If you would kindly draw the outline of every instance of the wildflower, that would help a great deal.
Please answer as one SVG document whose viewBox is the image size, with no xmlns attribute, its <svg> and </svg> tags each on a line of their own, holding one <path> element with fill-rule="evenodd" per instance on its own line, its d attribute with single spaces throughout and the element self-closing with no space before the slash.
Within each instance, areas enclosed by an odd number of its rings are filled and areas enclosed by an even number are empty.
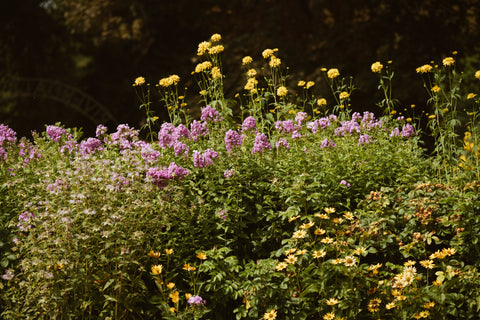
<svg viewBox="0 0 480 320">
<path fill-rule="evenodd" d="M 13 279 L 15 275 L 13 271 L 13 269 L 7 269 L 6 271 L 5 269 L 5 274 L 2 275 L 2 279 L 7 280 L 7 281 Z"/>
<path fill-rule="evenodd" d="M 179 302 L 179 293 L 178 291 L 174 291 L 169 294 L 169 297 L 175 305 L 177 303 Z"/>
<path fill-rule="evenodd" d="M 474 77 L 475 75 L 475 79 L 476 78 L 480 80 L 480 70 L 477 70 L 475 73 Z"/>
<path fill-rule="evenodd" d="M 211 43 L 206 41 L 203 41 L 198 45 L 197 54 L 199 56 L 203 55 L 211 46 Z"/>
<path fill-rule="evenodd" d="M 167 255 L 170 255 L 174 253 L 174 250 L 172 249 L 165 249 Z"/>
<path fill-rule="evenodd" d="M 258 83 L 258 81 L 254 78 L 253 77 L 248 79 L 246 85 L 244 87 L 245 90 L 249 90 L 250 91 L 254 89 L 255 89 L 255 88 Z"/>
<path fill-rule="evenodd" d="M 250 56 L 246 56 L 244 57 L 243 57 L 242 61 L 242 65 L 246 65 L 252 63 L 253 61 L 253 60 Z"/>
<path fill-rule="evenodd" d="M 340 100 L 342 100 L 346 99 L 351 95 L 347 92 L 341 92 L 339 95 Z"/>
<path fill-rule="evenodd" d="M 358 146 L 360 146 L 364 144 L 369 144 L 370 142 L 370 136 L 365 134 L 366 135 L 360 135 L 359 137 Z"/>
<path fill-rule="evenodd" d="M 211 55 L 219 54 L 220 53 L 224 51 L 224 46 L 222 45 L 218 45 L 211 47 L 208 49 L 208 53 Z"/>
<path fill-rule="evenodd" d="M 444 66 L 450 66 L 454 65 L 455 61 L 453 57 L 448 57 L 444 58 L 442 62 Z"/>
<path fill-rule="evenodd" d="M 326 231 L 323 229 L 319 228 L 315 230 L 314 233 L 316 235 L 321 235 L 325 234 Z"/>
<path fill-rule="evenodd" d="M 389 302 L 391 303 L 387 303 L 385 307 L 388 311 L 389 310 L 395 308 L 396 304 L 395 306 L 395 302 Z"/>
<path fill-rule="evenodd" d="M 354 217 L 352 213 L 350 212 L 345 212 L 343 216 L 344 216 L 345 219 L 349 220 L 353 220 Z"/>
<path fill-rule="evenodd" d="M 213 108 L 209 105 L 205 106 L 207 107 L 201 108 L 201 116 L 200 120 L 205 121 L 213 120 L 214 122 L 221 121 L 223 120 L 218 111 Z"/>
<path fill-rule="evenodd" d="M 291 248 L 287 250 L 283 253 L 286 255 L 289 255 L 295 253 L 297 250 L 297 248 Z"/>
<path fill-rule="evenodd" d="M 353 256 L 346 256 L 344 259 L 344 265 L 348 267 L 352 267 L 356 265 L 357 261 L 355 257 Z"/>
<path fill-rule="evenodd" d="M 292 239 L 299 239 L 304 238 L 307 234 L 308 233 L 304 230 L 298 230 L 293 234 Z"/>
<path fill-rule="evenodd" d="M 224 172 L 224 176 L 225 178 L 229 178 L 233 176 L 235 174 L 235 170 L 233 169 L 226 169 Z"/>
<path fill-rule="evenodd" d="M 247 76 L 250 78 L 252 78 L 256 76 L 257 75 L 257 71 L 256 70 L 252 68 L 253 69 L 249 69 L 247 72 Z"/>
<path fill-rule="evenodd" d="M 339 70 L 335 68 L 332 68 L 328 70 L 327 73 L 328 78 L 333 79 L 339 76 L 340 75 Z"/>
<path fill-rule="evenodd" d="M 378 270 L 382 265 L 381 263 L 377 263 L 377 264 L 369 266 L 368 268 L 367 266 L 367 270 L 372 271 L 373 275 L 378 274 Z"/>
<path fill-rule="evenodd" d="M 226 218 L 226 216 L 227 210 L 221 210 L 217 212 L 217 213 L 222 220 L 225 220 Z"/>
<path fill-rule="evenodd" d="M 335 208 L 331 207 L 328 207 L 324 208 L 324 210 L 327 214 L 331 214 L 336 212 Z"/>
<path fill-rule="evenodd" d="M 266 320 L 272 320 L 276 319 L 277 315 L 277 311 L 274 309 L 270 310 L 270 311 L 265 313 L 263 319 Z"/>
<path fill-rule="evenodd" d="M 253 154 L 257 152 L 261 153 L 266 149 L 272 149 L 272 147 L 268 142 L 267 136 L 265 134 L 258 132 L 256 136 L 254 141 L 254 145 L 251 151 L 251 154 Z"/>
<path fill-rule="evenodd" d="M 366 248 L 364 247 L 357 247 L 353 252 L 354 255 L 361 255 L 367 253 Z"/>
<path fill-rule="evenodd" d="M 268 58 L 273 55 L 277 50 L 278 52 L 278 49 L 265 49 L 262 53 L 263 58 L 267 59 Z"/>
<path fill-rule="evenodd" d="M 46 127 L 46 132 L 49 139 L 53 141 L 58 143 L 63 135 L 68 135 L 65 129 L 57 126 L 50 125 Z"/>
<path fill-rule="evenodd" d="M 374 313 L 372 312 L 377 312 L 381 309 L 379 309 L 381 302 L 382 301 L 378 298 L 375 298 L 370 300 L 367 306 L 369 312 Z"/>
<path fill-rule="evenodd" d="M 331 306 L 335 305 L 339 303 L 339 300 L 334 298 L 329 298 L 331 299 L 327 299 L 326 302 L 327 305 Z"/>
<path fill-rule="evenodd" d="M 423 308 L 428 309 L 430 309 L 434 307 L 435 306 L 435 302 L 432 301 L 432 302 L 425 303 L 423 306 Z"/>
<path fill-rule="evenodd" d="M 429 269 L 433 269 L 435 266 L 435 265 L 432 260 L 423 260 L 419 262 L 421 263 L 420 264 L 425 268 Z"/>
<path fill-rule="evenodd" d="M 198 259 L 204 260 L 207 259 L 207 255 L 203 252 L 198 253 L 196 256 Z"/>
<path fill-rule="evenodd" d="M 380 73 L 383 67 L 383 66 L 380 62 L 376 62 L 371 65 L 371 71 L 374 73 Z"/>
<path fill-rule="evenodd" d="M 134 86 L 140 86 L 144 84 L 145 82 L 145 78 L 143 77 L 137 77 L 135 80 L 135 81 L 133 85 Z"/>
<path fill-rule="evenodd" d="M 321 99 L 317 99 L 317 105 L 319 106 L 323 106 L 327 104 L 327 102 L 325 98 L 319 98 Z"/>
<path fill-rule="evenodd" d="M 301 87 L 305 86 L 306 82 L 302 80 L 303 81 L 298 81 L 297 86 Z"/>
<path fill-rule="evenodd" d="M 224 140 L 227 151 L 232 151 L 235 146 L 239 146 L 242 145 L 243 139 L 245 137 L 236 131 L 231 129 L 226 132 Z"/>
<path fill-rule="evenodd" d="M 288 92 L 288 89 L 285 87 L 284 86 L 280 86 L 277 90 L 277 95 L 281 97 L 282 96 L 286 96 Z"/>
<path fill-rule="evenodd" d="M 426 64 L 422 66 L 417 68 L 416 71 L 418 73 L 422 73 L 422 74 L 430 72 L 432 72 L 433 67 L 431 65 L 427 64 Z"/>
<path fill-rule="evenodd" d="M 312 256 L 317 259 L 320 258 L 325 257 L 326 253 L 326 251 L 324 250 L 314 250 Z"/>
<path fill-rule="evenodd" d="M 216 33 L 212 35 L 210 39 L 213 42 L 217 42 L 221 40 L 222 38 L 220 34 Z"/>
<path fill-rule="evenodd" d="M 277 272 L 278 271 L 281 271 L 285 269 L 288 265 L 286 262 L 281 262 L 277 264 L 275 268 Z"/>
<path fill-rule="evenodd" d="M 324 214 L 316 213 L 315 216 L 321 218 L 319 219 L 323 219 L 326 220 L 330 218 L 328 214 Z"/>
<path fill-rule="evenodd" d="M 175 283 L 171 282 L 170 282 L 165 286 L 171 290 L 175 287 Z"/>
<path fill-rule="evenodd" d="M 183 270 L 190 271 L 195 271 L 196 269 L 197 268 L 192 266 L 188 263 L 187 263 L 185 264 L 184 265 Z"/>
<path fill-rule="evenodd" d="M 281 59 L 276 57 L 272 56 L 270 60 L 269 65 L 272 69 L 273 68 L 277 67 L 281 65 Z"/>
<path fill-rule="evenodd" d="M 307 222 L 309 223 L 305 223 L 299 226 L 300 229 L 308 229 L 312 227 L 312 225 L 313 227 L 315 223 L 312 221 Z"/>
<path fill-rule="evenodd" d="M 171 313 L 175 313 L 175 307 L 170 307 L 169 310 Z"/>
<path fill-rule="evenodd" d="M 326 237 L 322 239 L 321 242 L 322 243 L 326 244 L 330 244 L 333 243 L 333 239 L 329 237 Z"/>
<path fill-rule="evenodd" d="M 313 81 L 308 81 L 306 85 L 306 89 L 308 89 L 315 85 L 315 82 Z"/>
<path fill-rule="evenodd" d="M 163 269 L 163 265 L 153 265 L 151 268 L 152 274 L 157 275 L 161 274 Z"/>
<path fill-rule="evenodd" d="M 147 254 L 151 257 L 155 258 L 159 258 L 161 254 L 160 252 L 154 252 L 153 250 L 151 251 Z"/>
<path fill-rule="evenodd" d="M 187 301 L 187 303 L 191 305 L 194 304 L 198 306 L 200 305 L 204 305 L 206 302 L 203 298 L 197 295 L 193 296 L 190 296 Z"/>
<path fill-rule="evenodd" d="M 192 294 L 190 293 L 185 293 L 185 298 L 188 300 L 191 296 L 192 298 Z"/>
<path fill-rule="evenodd" d="M 454 255 L 456 253 L 456 249 L 454 248 L 444 248 L 443 250 L 442 248 L 442 253 L 443 253 L 448 256 L 450 255 Z"/>
<path fill-rule="evenodd" d="M 288 255 L 285 259 L 285 262 L 289 264 L 294 264 L 298 260 L 296 256 L 292 254 Z"/>
<path fill-rule="evenodd" d="M 324 320 L 333 320 L 335 318 L 335 314 L 334 312 L 330 312 L 326 314 L 323 317 Z"/>
<path fill-rule="evenodd" d="M 202 152 L 196 150 L 193 152 L 193 156 L 194 166 L 200 168 L 204 168 L 208 166 L 213 164 L 213 159 L 219 157 L 219 155 L 216 151 L 211 148 L 210 148 L 204 151 L 204 153 L 200 153 Z"/>
<path fill-rule="evenodd" d="M 299 255 L 303 255 L 307 253 L 308 251 L 305 249 L 301 250 L 299 250 L 294 254 Z"/>
<path fill-rule="evenodd" d="M 405 265 L 403 266 L 412 266 L 416 264 L 416 261 L 410 260 L 409 260 L 403 264 Z"/>
<path fill-rule="evenodd" d="M 432 87 L 431 90 L 432 92 L 437 93 L 441 91 L 441 88 L 437 85 L 436 85 Z"/>
<path fill-rule="evenodd" d="M 212 77 L 214 79 L 218 79 L 222 77 L 222 75 L 219 68 L 217 67 L 213 67 L 211 71 Z"/>
<path fill-rule="evenodd" d="M 436 116 L 434 115 L 429 115 L 428 118 L 431 119 L 435 119 Z"/>
<path fill-rule="evenodd" d="M 473 93 L 469 93 L 467 96 L 467 100 L 468 100 L 473 98 L 477 95 Z"/>
<path fill-rule="evenodd" d="M 291 222 L 301 217 L 301 215 L 299 215 L 289 218 L 288 222 Z"/>
<path fill-rule="evenodd" d="M 200 63 L 196 65 L 195 69 L 195 73 L 199 73 L 209 69 L 212 68 L 212 63 L 210 61 L 207 61 Z"/>
<path fill-rule="evenodd" d="M 283 146 L 288 149 L 290 148 L 290 147 L 287 140 L 284 138 L 280 138 L 275 144 L 275 145 L 277 149 L 281 146 Z"/>
<path fill-rule="evenodd" d="M 348 184 L 347 181 L 343 180 L 341 180 L 340 183 L 341 184 L 346 186 L 349 187 L 351 186 L 349 182 Z"/>
</svg>

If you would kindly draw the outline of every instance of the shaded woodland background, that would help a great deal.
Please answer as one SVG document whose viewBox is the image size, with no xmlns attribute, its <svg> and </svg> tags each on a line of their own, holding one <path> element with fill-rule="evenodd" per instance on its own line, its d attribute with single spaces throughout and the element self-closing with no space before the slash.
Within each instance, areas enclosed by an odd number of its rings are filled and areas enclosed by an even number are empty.
<svg viewBox="0 0 480 320">
<path fill-rule="evenodd" d="M 0 2 L 0 122 L 8 124 L 22 136 L 30 136 L 30 130 L 42 131 L 45 125 L 60 121 L 68 127 L 83 127 L 86 135 L 93 135 L 97 123 L 71 107 L 83 95 L 106 109 L 113 117 L 101 119 L 112 131 L 118 123 L 126 123 L 139 128 L 145 115 L 137 109 L 140 103 L 132 87 L 133 80 L 140 75 L 152 83 L 175 72 L 182 78 L 180 85 L 189 87 L 186 97 L 193 97 L 198 90 L 190 74 L 197 62 L 196 50 L 199 42 L 206 40 L 214 33 L 222 34 L 225 51 L 222 56 L 228 98 L 242 91 L 245 80 L 241 66 L 241 58 L 247 54 L 260 61 L 264 48 L 279 48 L 279 58 L 288 66 L 292 89 L 298 80 L 314 80 L 317 97 L 328 97 L 328 91 L 320 71 L 321 67 L 338 68 L 343 76 L 353 76 L 357 89 L 352 95 L 352 108 L 357 111 L 368 110 L 376 111 L 375 103 L 381 98 L 376 90 L 378 79 L 370 70 L 372 62 L 392 60 L 395 72 L 394 97 L 400 100 L 400 109 L 414 104 L 428 112 L 427 97 L 420 76 L 414 73 L 417 67 L 434 60 L 438 63 L 456 50 L 457 67 L 466 73 L 465 92 L 477 92 L 480 85 L 472 76 L 480 67 L 480 0 L 439 1 L 429 0 L 422 1 L 400 0 L 393 1 L 365 0 L 331 1 L 327 0 L 231 0 L 225 1 L 201 0 L 24 0 Z M 70 93 L 69 99 L 53 99 L 56 95 L 64 98 L 66 87 L 81 91 L 81 95 Z M 54 82 L 60 86 L 58 90 L 50 88 L 42 93 L 42 88 Z M 154 110 L 161 115 L 162 106 L 158 104 Z M 100 119 L 95 113 L 90 118 Z M 195 108 L 194 101 L 189 106 Z"/>
</svg>

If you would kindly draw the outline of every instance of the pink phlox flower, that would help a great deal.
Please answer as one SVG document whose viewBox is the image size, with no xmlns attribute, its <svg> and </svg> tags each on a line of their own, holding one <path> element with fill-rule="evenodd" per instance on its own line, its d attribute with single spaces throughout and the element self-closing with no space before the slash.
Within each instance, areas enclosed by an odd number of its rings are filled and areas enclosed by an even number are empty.
<svg viewBox="0 0 480 320">
<path fill-rule="evenodd" d="M 206 152 L 202 153 L 201 152 L 196 150 L 193 152 L 193 156 L 194 166 L 199 168 L 203 168 L 213 164 L 213 159 L 218 157 L 219 156 L 217 152 L 211 148 L 206 150 L 204 151 Z"/>
<path fill-rule="evenodd" d="M 209 105 L 207 105 L 207 106 L 201 109 L 201 117 L 200 119 L 207 122 L 213 120 L 214 122 L 221 121 L 224 119 L 220 116 L 219 112 Z"/>
<path fill-rule="evenodd" d="M 273 148 L 272 147 L 268 141 L 267 137 L 265 134 L 258 132 L 256 135 L 254 142 L 254 145 L 251 151 L 251 154 L 253 154 L 257 152 L 262 153 L 264 149 L 268 149 L 270 150 Z"/>
<path fill-rule="evenodd" d="M 241 134 L 234 130 L 231 129 L 226 132 L 225 136 L 224 141 L 227 151 L 231 152 L 235 146 L 239 146 L 241 145 L 243 141 L 244 135 Z"/>
<path fill-rule="evenodd" d="M 102 143 L 99 139 L 90 137 L 86 140 L 81 141 L 80 145 L 79 146 L 79 151 L 81 155 L 86 156 L 90 154 L 94 153 L 97 151 L 101 151 L 103 150 Z"/>
<path fill-rule="evenodd" d="M 334 144 L 333 140 L 328 140 L 330 139 L 326 138 L 322 141 L 321 146 L 321 148 L 325 148 L 330 147 L 336 148 L 337 147 L 335 143 Z"/>
<path fill-rule="evenodd" d="M 284 138 L 280 138 L 275 144 L 275 145 L 277 149 L 282 146 L 286 148 L 286 149 L 290 149 L 290 147 L 287 140 Z"/>
<path fill-rule="evenodd" d="M 365 134 L 366 135 L 360 135 L 359 138 L 358 146 L 360 146 L 364 144 L 368 144 L 372 141 L 370 141 L 370 136 Z"/>
<path fill-rule="evenodd" d="M 416 135 L 415 128 L 411 125 L 407 123 L 402 128 L 401 136 L 408 138 L 412 136 Z"/>
<path fill-rule="evenodd" d="M 205 136 L 209 134 L 209 131 L 207 127 L 206 122 L 202 122 L 195 120 L 191 123 L 190 128 L 190 135 L 192 139 L 192 140 L 197 141 L 199 136 Z"/>
<path fill-rule="evenodd" d="M 255 132 L 256 128 L 256 119 L 251 116 L 250 116 L 246 118 L 245 118 L 242 124 L 242 131 L 254 130 Z"/>
</svg>

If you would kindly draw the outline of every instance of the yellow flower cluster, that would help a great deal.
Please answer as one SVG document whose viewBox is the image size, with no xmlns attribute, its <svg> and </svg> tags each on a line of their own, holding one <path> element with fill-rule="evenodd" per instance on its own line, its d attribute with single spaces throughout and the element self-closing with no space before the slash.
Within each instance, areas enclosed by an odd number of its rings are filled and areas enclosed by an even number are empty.
<svg viewBox="0 0 480 320">
<path fill-rule="evenodd" d="M 418 73 L 423 73 L 421 74 L 432 72 L 433 68 L 431 65 L 427 64 L 426 64 L 422 66 L 417 68 L 416 71 Z"/>
<path fill-rule="evenodd" d="M 207 255 L 203 252 L 198 253 L 196 256 L 198 259 L 204 260 L 207 259 Z"/>
<path fill-rule="evenodd" d="M 268 58 L 274 55 L 274 53 L 278 51 L 278 48 L 274 48 L 276 49 L 265 49 L 262 53 L 263 58 L 267 59 Z"/>
<path fill-rule="evenodd" d="M 367 306 L 368 311 L 372 313 L 377 312 L 381 309 L 379 309 L 381 303 L 381 299 L 377 298 L 375 298 L 370 300 Z"/>
<path fill-rule="evenodd" d="M 183 270 L 190 271 L 195 271 L 196 269 L 197 268 L 192 266 L 188 263 L 187 263 L 185 264 L 184 265 Z"/>
<path fill-rule="evenodd" d="M 216 33 L 217 34 L 213 34 L 210 39 L 213 42 L 217 42 L 221 40 L 222 38 L 220 34 Z"/>
<path fill-rule="evenodd" d="M 212 63 L 209 61 L 204 61 L 204 62 L 197 64 L 197 66 L 195 68 L 195 73 L 199 73 L 209 69 L 212 68 Z"/>
<path fill-rule="evenodd" d="M 203 41 L 198 45 L 197 54 L 197 55 L 201 56 L 202 55 L 206 52 L 207 52 L 210 47 L 211 47 L 211 43 L 207 41 Z"/>
<path fill-rule="evenodd" d="M 306 89 L 308 89 L 315 85 L 315 82 L 313 81 L 308 81 L 306 85 Z"/>
<path fill-rule="evenodd" d="M 444 66 L 450 66 L 454 65 L 455 61 L 453 57 L 448 57 L 444 58 L 442 62 Z"/>
<path fill-rule="evenodd" d="M 372 64 L 371 67 L 372 72 L 376 73 L 380 73 L 383 68 L 383 66 L 380 62 L 376 62 Z"/>
<path fill-rule="evenodd" d="M 340 100 L 342 100 L 346 99 L 351 95 L 347 92 L 341 92 L 339 95 Z"/>
<path fill-rule="evenodd" d="M 151 257 L 155 258 L 159 258 L 161 254 L 161 252 L 154 252 L 153 250 L 151 251 L 147 254 Z"/>
<path fill-rule="evenodd" d="M 321 98 L 317 100 L 317 105 L 319 106 L 323 106 L 327 104 L 327 102 L 325 98 Z"/>
<path fill-rule="evenodd" d="M 332 68 L 328 70 L 327 73 L 328 78 L 333 79 L 339 76 L 340 75 L 339 70 L 335 68 Z"/>
<path fill-rule="evenodd" d="M 432 92 L 437 93 L 441 91 L 441 88 L 437 85 L 436 85 L 432 87 L 431 90 Z"/>
<path fill-rule="evenodd" d="M 442 250 L 438 250 L 434 253 L 429 256 L 429 258 L 433 260 L 433 259 L 437 258 L 438 259 L 443 259 L 448 256 L 453 255 L 456 253 L 456 249 L 452 248 L 443 248 Z"/>
<path fill-rule="evenodd" d="M 281 59 L 274 56 L 272 56 L 269 62 L 269 66 L 272 68 L 273 68 L 277 67 L 281 65 Z"/>
<path fill-rule="evenodd" d="M 163 265 L 153 265 L 151 268 L 152 274 L 157 275 L 161 274 L 163 269 Z"/>
<path fill-rule="evenodd" d="M 134 86 L 140 86 L 144 84 L 145 82 L 145 78 L 143 77 L 137 77 L 135 80 L 135 81 L 133 85 Z"/>
<path fill-rule="evenodd" d="M 249 69 L 247 72 L 247 76 L 250 78 L 252 78 L 256 76 L 257 75 L 257 71 L 256 70 L 252 68 L 253 69 Z"/>
<path fill-rule="evenodd" d="M 211 71 L 212 78 L 214 79 L 218 79 L 222 77 L 222 75 L 219 67 L 213 67 Z"/>
<path fill-rule="evenodd" d="M 277 90 L 277 95 L 281 97 L 284 96 L 286 96 L 288 92 L 288 89 L 284 86 L 280 86 Z"/>
<path fill-rule="evenodd" d="M 159 85 L 163 87 L 168 87 L 172 85 L 177 85 L 180 80 L 180 77 L 177 75 L 171 75 L 168 77 L 164 78 L 159 81 L 158 85 Z"/>
<path fill-rule="evenodd" d="M 247 84 L 244 87 L 245 90 L 249 90 L 250 91 L 255 90 L 255 88 L 258 83 L 258 81 L 254 78 L 250 78 L 247 80 Z"/>
<path fill-rule="evenodd" d="M 169 294 L 169 297 L 175 305 L 177 303 L 179 302 L 179 293 L 178 291 L 174 291 Z"/>
<path fill-rule="evenodd" d="M 246 65 L 251 63 L 253 62 L 253 58 L 252 60 L 251 56 L 245 56 L 242 60 L 242 65 Z"/>
<path fill-rule="evenodd" d="M 211 55 L 219 54 L 220 53 L 224 51 L 224 46 L 222 45 L 218 45 L 211 47 L 208 49 L 208 53 Z"/>
</svg>

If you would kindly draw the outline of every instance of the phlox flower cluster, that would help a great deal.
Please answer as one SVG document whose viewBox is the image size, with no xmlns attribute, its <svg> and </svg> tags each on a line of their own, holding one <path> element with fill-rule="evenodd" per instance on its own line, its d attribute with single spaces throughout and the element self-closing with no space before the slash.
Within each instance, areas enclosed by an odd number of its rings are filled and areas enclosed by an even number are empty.
<svg viewBox="0 0 480 320">
<path fill-rule="evenodd" d="M 18 145 L 20 149 L 19 150 L 19 154 L 23 159 L 24 157 L 24 163 L 25 165 L 29 163 L 30 161 L 36 157 L 41 159 L 41 154 L 39 149 L 24 138 L 23 137 Z"/>
<path fill-rule="evenodd" d="M 217 121 L 221 121 L 224 119 L 220 116 L 219 112 L 209 105 L 207 105 L 207 106 L 201 109 L 201 121 L 206 121 L 206 122 L 210 121 L 219 122 Z"/>
<path fill-rule="evenodd" d="M 26 231 L 32 228 L 31 221 L 31 220 L 36 217 L 31 213 L 27 211 L 25 211 L 19 215 L 18 220 L 17 228 L 21 231 Z"/>
<path fill-rule="evenodd" d="M 143 141 L 139 141 L 137 144 L 137 147 L 140 147 L 141 151 L 141 156 L 142 158 L 145 162 L 145 164 L 149 164 L 154 162 L 159 158 L 162 156 L 160 152 L 159 151 L 154 149 L 152 145 L 148 143 Z"/>
<path fill-rule="evenodd" d="M 231 129 L 226 132 L 224 140 L 227 151 L 232 151 L 235 146 L 239 146 L 241 145 L 243 141 L 244 135 L 241 134 L 234 130 Z"/>
<path fill-rule="evenodd" d="M 253 154 L 257 152 L 262 153 L 264 149 L 268 149 L 270 150 L 273 148 L 272 147 L 268 141 L 267 137 L 265 134 L 258 132 L 256 136 L 254 141 L 254 145 L 251 151 L 251 154 Z"/>
<path fill-rule="evenodd" d="M 203 136 L 205 136 L 209 134 L 209 131 L 207 127 L 206 122 L 202 122 L 195 120 L 191 123 L 190 128 L 190 136 L 192 140 L 197 141 L 198 141 L 198 137 Z"/>
<path fill-rule="evenodd" d="M 127 124 L 121 124 L 117 126 L 117 131 L 111 134 L 111 139 L 110 144 L 119 146 L 121 150 L 130 149 L 134 147 L 132 143 L 138 141 L 139 131 L 129 127 Z"/>
<path fill-rule="evenodd" d="M 355 133 L 360 133 L 363 131 L 369 131 L 375 128 L 379 128 L 383 126 L 383 120 L 376 120 L 374 114 L 367 111 L 363 113 L 363 117 L 359 112 L 354 112 L 352 115 L 351 120 L 345 121 L 340 121 L 340 127 L 336 128 L 334 132 L 336 136 L 337 135 L 341 136 L 345 136 L 345 134 L 353 135 Z"/>
<path fill-rule="evenodd" d="M 337 147 L 333 140 L 328 140 L 330 139 L 326 138 L 322 141 L 321 146 L 323 148 L 331 147 L 335 148 Z"/>
<path fill-rule="evenodd" d="M 86 156 L 90 154 L 94 153 L 97 151 L 101 151 L 103 150 L 102 143 L 99 139 L 90 137 L 86 140 L 84 140 L 80 143 L 79 147 L 79 151 L 81 155 Z"/>
<path fill-rule="evenodd" d="M 159 132 L 158 135 L 159 142 L 158 143 L 160 147 L 164 149 L 168 147 L 174 149 L 175 157 L 183 154 L 187 155 L 190 150 L 187 144 L 181 141 L 181 138 L 190 138 L 190 132 L 185 125 L 181 124 L 176 127 L 170 123 L 163 123 Z"/>
<path fill-rule="evenodd" d="M 226 169 L 224 172 L 224 177 L 228 179 L 229 178 L 230 178 L 235 174 L 235 170 L 233 169 Z"/>
<path fill-rule="evenodd" d="M 174 179 L 182 179 L 189 174 L 189 170 L 179 166 L 174 162 L 171 162 L 167 168 L 160 169 L 155 167 L 151 168 L 147 171 L 147 176 L 152 182 L 154 184 L 161 188 L 165 187 L 168 183 L 169 180 Z"/>
<path fill-rule="evenodd" d="M 360 146 L 364 144 L 369 144 L 370 142 L 370 136 L 366 134 L 362 135 L 360 135 L 359 138 L 358 142 L 358 146 Z"/>
<path fill-rule="evenodd" d="M 195 150 L 193 153 L 193 158 L 194 166 L 198 168 L 203 168 L 213 164 L 213 160 L 214 158 L 218 158 L 219 154 L 214 150 L 212 148 L 208 148 L 203 154 L 199 151 Z"/>
<path fill-rule="evenodd" d="M 330 126 L 337 121 L 337 116 L 332 114 L 327 117 L 323 117 L 307 123 L 307 128 L 311 130 L 313 134 L 317 133 L 319 126 L 322 130 Z"/>
<path fill-rule="evenodd" d="M 66 130 L 63 128 L 56 126 L 50 125 L 46 127 L 46 129 L 47 137 L 51 140 L 58 143 L 62 137 L 62 136 L 66 135 L 68 139 L 72 139 L 71 135 L 67 134 Z"/>
<path fill-rule="evenodd" d="M 198 306 L 200 305 L 204 305 L 206 302 L 203 298 L 197 295 L 193 296 L 191 296 L 187 301 L 189 305 L 190 305 L 194 304 Z"/>
<path fill-rule="evenodd" d="M 250 116 L 246 118 L 245 118 L 242 124 L 242 131 L 255 130 L 256 130 L 256 119 Z"/>
<path fill-rule="evenodd" d="M 6 160 L 8 153 L 5 149 L 4 147 L 9 144 L 14 144 L 16 141 L 16 132 L 7 126 L 3 124 L 0 124 L 0 159 Z"/>
<path fill-rule="evenodd" d="M 275 145 L 277 149 L 282 146 L 286 148 L 286 149 L 290 149 L 290 147 L 287 140 L 284 138 L 280 138 L 275 144 Z"/>
</svg>

